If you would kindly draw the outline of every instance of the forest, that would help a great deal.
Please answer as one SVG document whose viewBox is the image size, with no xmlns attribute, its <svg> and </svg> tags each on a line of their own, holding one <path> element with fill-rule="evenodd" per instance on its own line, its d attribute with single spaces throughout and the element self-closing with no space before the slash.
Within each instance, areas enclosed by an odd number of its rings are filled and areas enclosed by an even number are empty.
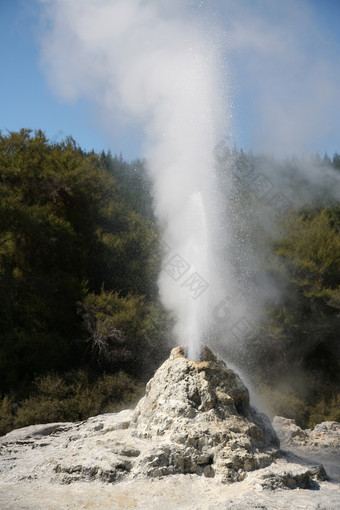
<svg viewBox="0 0 340 510">
<path fill-rule="evenodd" d="M 157 280 L 161 265 L 161 232 L 153 212 L 152 188 L 142 159 L 130 162 L 109 153 L 84 152 L 71 137 L 57 143 L 49 140 L 43 132 L 24 129 L 0 137 L 0 435 L 19 427 L 42 422 L 81 420 L 98 413 L 115 411 L 133 405 L 143 393 L 145 383 L 168 355 L 174 341 L 171 334 L 173 319 L 158 299 Z M 245 286 L 264 275 L 280 292 L 280 298 L 264 302 L 265 313 L 261 322 L 245 340 L 247 348 L 236 350 L 234 355 L 245 368 L 258 394 L 270 405 L 271 413 L 294 418 L 305 428 L 327 419 L 340 421 L 340 206 L 335 185 L 340 182 L 340 155 L 280 161 L 224 146 L 218 148 L 216 167 L 223 194 L 232 193 L 234 198 L 226 212 L 241 215 L 244 220 L 235 225 L 235 250 L 241 250 L 238 244 L 245 238 L 252 251 L 260 243 L 263 264 L 250 274 L 247 258 L 238 257 L 237 270 Z M 314 179 L 307 178 L 308 169 L 313 169 Z M 263 196 L 264 182 L 270 190 Z"/>
</svg>

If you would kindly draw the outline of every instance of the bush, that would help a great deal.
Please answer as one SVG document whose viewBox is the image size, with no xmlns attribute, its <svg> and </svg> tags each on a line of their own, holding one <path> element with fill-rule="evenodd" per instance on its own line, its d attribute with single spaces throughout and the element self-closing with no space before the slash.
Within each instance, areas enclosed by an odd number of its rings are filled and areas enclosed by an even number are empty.
<svg viewBox="0 0 340 510">
<path fill-rule="evenodd" d="M 311 429 L 317 424 L 323 421 L 335 421 L 340 422 L 340 409 L 339 405 L 340 397 L 340 393 L 327 398 L 323 397 L 318 400 L 313 407 L 311 407 L 308 425 Z"/>
<path fill-rule="evenodd" d="M 123 296 L 135 296 L 120 314 L 120 319 L 132 333 L 134 314 L 132 308 L 138 305 L 138 300 L 157 301 L 157 277 L 161 263 L 158 246 L 158 230 L 151 210 L 152 198 L 144 164 L 137 161 L 130 164 L 109 155 L 83 152 L 71 137 L 57 143 L 50 143 L 43 132 L 24 129 L 18 133 L 0 134 L 0 328 L 1 332 L 0 355 L 0 387 L 4 393 L 24 391 L 36 375 L 52 371 L 65 372 L 83 367 L 87 347 L 82 340 L 81 320 L 77 312 L 77 303 L 84 300 L 88 293 L 100 293 L 101 287 L 118 292 Z M 134 344 L 130 334 L 128 346 L 121 350 L 119 342 L 117 356 L 137 357 L 139 338 Z M 111 334 L 109 320 L 99 324 Z M 126 370 L 126 366 L 116 366 L 111 371 Z M 100 331 L 103 339 L 106 332 Z M 127 325 L 130 316 L 131 326 Z M 126 311 L 126 320 L 122 317 Z"/>
<path fill-rule="evenodd" d="M 339 405 L 340 397 L 340 393 L 334 393 L 331 396 L 331 391 L 326 389 L 316 397 L 312 401 L 305 397 L 298 395 L 290 390 L 277 387 L 270 387 L 263 384 L 258 389 L 260 401 L 265 402 L 265 412 L 267 412 L 271 419 L 275 416 L 282 416 L 286 418 L 294 419 L 301 428 L 314 428 L 315 425 L 324 421 L 335 421 L 340 422 L 340 409 Z"/>
<path fill-rule="evenodd" d="M 79 305 L 79 312 L 83 320 L 83 326 L 87 336 L 86 340 L 90 346 L 92 366 L 109 371 L 115 371 L 121 369 L 135 376 L 148 378 L 168 354 L 171 321 L 168 314 L 158 300 L 156 303 L 148 302 L 144 296 L 138 296 L 130 294 L 124 297 L 118 292 L 109 292 L 102 289 L 101 294 L 89 293 Z"/>
<path fill-rule="evenodd" d="M 33 384 L 34 388 L 30 396 L 18 403 L 5 395 L 0 404 L 0 435 L 4 434 L 13 429 L 35 424 L 62 421 L 79 421 L 100 413 L 115 412 L 135 404 L 143 396 L 144 386 L 138 383 L 124 372 L 119 372 L 113 375 L 105 374 L 91 382 L 87 373 L 81 370 L 75 372 L 69 372 L 63 375 L 52 373 L 37 377 Z"/>
<path fill-rule="evenodd" d="M 13 404 L 10 398 L 7 395 L 1 400 L 0 405 L 0 435 L 7 433 L 7 432 L 13 428 L 14 421 L 13 408 Z"/>
</svg>

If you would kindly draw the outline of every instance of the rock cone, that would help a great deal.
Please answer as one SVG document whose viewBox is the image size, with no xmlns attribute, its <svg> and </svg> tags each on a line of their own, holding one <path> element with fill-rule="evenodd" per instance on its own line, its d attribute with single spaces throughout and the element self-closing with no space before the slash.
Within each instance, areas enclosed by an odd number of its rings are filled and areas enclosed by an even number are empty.
<svg viewBox="0 0 340 510">
<path fill-rule="evenodd" d="M 140 468 L 148 477 L 178 473 L 197 473 L 208 477 L 217 476 L 224 482 L 242 481 L 248 471 L 268 466 L 278 455 L 279 441 L 267 417 L 256 412 L 249 404 L 249 393 L 237 374 L 231 370 L 205 346 L 201 362 L 189 360 L 185 357 L 183 348 L 179 347 L 172 350 L 170 357 L 157 371 L 146 387 L 146 394 L 136 407 L 132 422 L 135 429 L 135 435 L 140 438 L 157 438 L 158 447 L 141 461 Z"/>
<path fill-rule="evenodd" d="M 313 460 L 315 452 L 302 446 L 302 458 L 296 455 L 296 441 L 309 442 L 312 448 L 317 436 L 323 457 L 328 450 L 324 443 L 332 447 L 331 467 L 338 464 L 339 424 L 327 422 L 314 431 L 302 431 L 281 417 L 275 421 L 278 432 L 286 443 L 287 427 L 291 429 L 294 445 L 294 451 L 279 452 L 277 438 L 266 416 L 258 413 L 250 406 L 248 392 L 239 377 L 205 347 L 200 363 L 186 359 L 183 348 L 176 348 L 147 385 L 146 394 L 135 409 L 95 416 L 81 422 L 37 425 L 15 430 L 0 438 L 0 507 L 10 510 L 44 509 L 59 510 L 60 505 L 75 510 L 82 508 L 137 508 L 143 510 L 151 508 L 162 508 L 167 510 L 208 508 L 212 510 L 258 508 L 269 509 L 278 508 L 339 509 L 339 489 L 327 481 L 324 467 Z M 220 482 L 241 482 L 225 486 L 222 491 Z M 313 457 L 305 458 L 306 451 L 310 451 Z M 335 468 L 333 480 L 337 480 L 338 472 Z"/>
</svg>

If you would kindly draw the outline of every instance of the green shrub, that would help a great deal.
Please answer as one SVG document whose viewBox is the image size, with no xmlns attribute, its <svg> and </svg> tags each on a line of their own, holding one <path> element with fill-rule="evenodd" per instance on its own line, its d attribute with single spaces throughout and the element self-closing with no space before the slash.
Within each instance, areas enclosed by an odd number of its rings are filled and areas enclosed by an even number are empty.
<svg viewBox="0 0 340 510">
<path fill-rule="evenodd" d="M 6 395 L 0 402 L 0 435 L 2 435 L 6 433 L 13 428 L 14 428 L 14 416 L 12 410 L 12 403 L 10 398 Z"/>
<path fill-rule="evenodd" d="M 312 429 L 315 425 L 324 421 L 335 421 L 340 422 L 340 394 L 336 394 L 329 398 L 323 397 L 318 401 L 311 407 L 308 425 Z"/>
<path fill-rule="evenodd" d="M 0 406 L 0 434 L 4 434 L 13 429 L 35 424 L 62 421 L 73 421 L 84 420 L 91 416 L 107 412 L 115 412 L 133 405 L 143 396 L 144 386 L 138 383 L 124 372 L 119 372 L 113 375 L 109 374 L 104 374 L 91 382 L 87 373 L 81 370 L 74 372 L 69 372 L 63 375 L 52 373 L 37 377 L 34 381 L 32 393 L 18 404 L 17 409 L 12 400 L 6 395 L 2 400 Z"/>
<path fill-rule="evenodd" d="M 265 412 L 267 412 L 271 419 L 275 416 L 282 416 L 286 418 L 294 419 L 299 426 L 303 428 L 314 428 L 315 425 L 324 421 L 335 421 L 340 422 L 340 393 L 335 393 L 331 396 L 331 391 L 326 389 L 311 401 L 310 399 L 294 393 L 290 390 L 277 387 L 270 387 L 263 384 L 258 388 L 258 398 L 264 403 Z"/>
<path fill-rule="evenodd" d="M 88 293 L 85 299 L 79 305 L 79 312 L 83 320 L 83 326 L 87 336 L 86 340 L 90 347 L 92 355 L 92 366 L 99 367 L 103 370 L 114 371 L 121 369 L 130 374 L 140 377 L 149 377 L 168 354 L 168 341 L 170 337 L 170 328 L 172 324 L 169 315 L 159 301 L 149 303 L 144 296 L 138 296 L 130 294 L 124 297 L 118 292 L 109 292 L 102 289 L 100 294 Z"/>
</svg>

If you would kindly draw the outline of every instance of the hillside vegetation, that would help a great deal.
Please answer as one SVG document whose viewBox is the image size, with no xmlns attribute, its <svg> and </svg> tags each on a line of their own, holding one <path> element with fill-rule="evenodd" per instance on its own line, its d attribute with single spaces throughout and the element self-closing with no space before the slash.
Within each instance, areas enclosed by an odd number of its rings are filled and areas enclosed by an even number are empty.
<svg viewBox="0 0 340 510">
<path fill-rule="evenodd" d="M 340 156 L 335 154 L 332 161 L 326 154 L 322 160 L 318 155 L 307 159 L 293 158 L 278 162 L 274 157 L 258 156 L 224 148 L 218 167 L 221 183 L 226 173 L 231 177 L 233 204 L 226 214 L 235 214 L 234 243 L 238 251 L 235 273 L 240 275 L 240 285 L 244 285 L 249 293 L 253 292 L 254 300 L 262 299 L 265 313 L 259 325 L 235 353 L 240 367 L 247 372 L 269 413 L 295 418 L 302 427 L 312 426 L 323 420 L 340 420 Z M 269 299 L 258 298 L 263 289 Z"/>
<path fill-rule="evenodd" d="M 80 419 L 105 407 L 108 400 L 119 403 L 129 394 L 140 393 L 139 387 L 153 372 L 167 353 L 167 315 L 158 301 L 156 281 L 160 266 L 157 229 L 153 216 L 149 185 L 141 160 L 129 164 L 109 154 L 84 153 L 71 138 L 57 144 L 51 144 L 40 130 L 33 134 L 26 129 L 0 139 L 0 384 L 3 402 L 0 414 L 3 418 L 2 433 L 11 427 L 51 419 Z M 66 411 L 65 399 L 87 400 L 86 404 L 73 405 L 79 410 Z M 123 371 L 127 391 L 123 392 L 117 375 Z M 35 417 L 31 407 L 41 399 L 41 408 Z"/>
<path fill-rule="evenodd" d="M 83 419 L 96 413 L 117 410 L 134 402 L 142 393 L 145 382 L 168 354 L 173 342 L 171 336 L 172 319 L 159 302 L 157 291 L 157 279 L 160 269 L 159 229 L 153 215 L 151 187 L 142 161 L 127 162 L 108 153 L 97 154 L 84 152 L 72 138 L 52 144 L 41 131 L 22 130 L 0 138 L 0 434 L 13 428 L 40 422 Z M 272 161 L 235 151 L 219 164 L 220 177 L 231 171 L 234 181 L 234 208 L 242 212 L 246 220 L 243 234 L 255 244 L 261 232 L 261 242 L 270 252 L 263 269 L 277 287 L 283 289 L 280 302 L 267 304 L 265 318 L 238 356 L 265 400 L 271 402 L 273 413 L 294 417 L 305 427 L 323 419 L 340 419 L 338 401 L 340 393 L 340 206 L 334 199 L 331 181 L 310 190 L 313 201 L 305 200 L 306 182 L 295 174 L 293 162 L 283 162 L 295 202 L 275 219 L 275 235 L 264 226 L 262 215 L 251 214 L 256 202 L 252 186 L 258 167 L 274 165 Z M 332 161 L 317 161 L 319 165 L 339 171 L 339 156 L 335 155 Z M 239 273 L 246 273 L 246 261 L 238 257 Z"/>
</svg>

